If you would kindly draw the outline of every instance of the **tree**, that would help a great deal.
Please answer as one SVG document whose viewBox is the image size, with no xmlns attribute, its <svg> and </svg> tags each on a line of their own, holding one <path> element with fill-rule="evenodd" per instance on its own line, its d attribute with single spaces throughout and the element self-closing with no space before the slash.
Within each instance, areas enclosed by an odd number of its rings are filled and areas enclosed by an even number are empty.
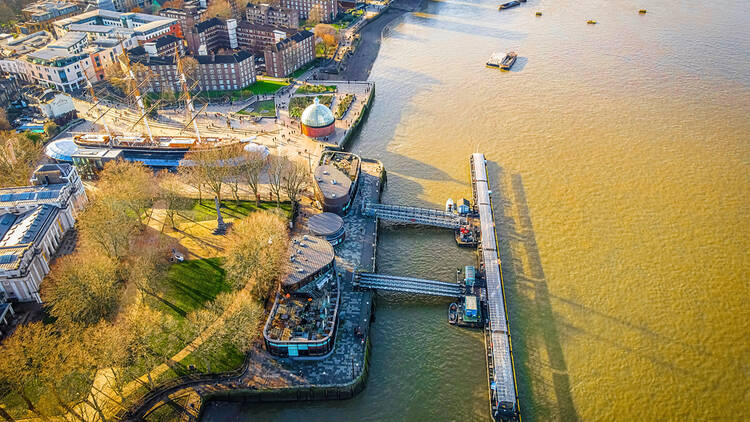
<svg viewBox="0 0 750 422">
<path fill-rule="evenodd" d="M 237 144 L 228 146 L 216 147 L 207 147 L 194 149 L 185 155 L 185 160 L 189 162 L 192 166 L 197 167 L 195 171 L 195 176 L 200 177 L 203 185 L 207 186 L 218 199 L 220 203 L 222 198 L 221 192 L 223 185 L 227 180 L 234 170 L 233 168 L 237 163 L 237 157 L 241 156 L 242 145 Z"/>
<path fill-rule="evenodd" d="M 123 208 L 143 226 L 147 217 L 146 212 L 152 205 L 156 193 L 152 172 L 139 162 L 116 160 L 107 163 L 101 173 L 95 197 L 97 201 L 106 201 L 112 208 Z"/>
<path fill-rule="evenodd" d="M 89 250 L 84 253 L 77 253 L 59 258 L 49 276 L 49 281 L 43 284 L 42 294 L 49 306 L 50 314 L 58 319 L 62 324 L 79 323 L 87 325 L 96 323 L 113 315 L 119 303 L 120 279 L 117 273 L 117 263 L 110 258 L 93 250 Z"/>
<path fill-rule="evenodd" d="M 232 10 L 231 6 L 227 0 L 211 0 L 206 10 L 206 17 L 218 17 L 224 19 L 228 19 L 232 18 Z"/>
<path fill-rule="evenodd" d="M 175 218 L 179 210 L 187 206 L 188 200 L 182 194 L 182 183 L 177 174 L 165 170 L 159 173 L 157 180 L 158 184 L 158 191 L 157 198 L 164 204 L 166 215 L 170 222 L 172 229 L 176 229 Z"/>
<path fill-rule="evenodd" d="M 284 262 L 287 251 L 288 239 L 285 222 L 281 217 L 269 213 L 257 212 L 235 223 L 229 234 L 230 239 L 226 258 L 223 265 L 227 278 L 237 290 L 248 285 L 252 281 L 256 282 L 251 287 L 256 297 L 262 300 L 266 300 L 270 293 L 270 287 L 275 281 Z"/>
<path fill-rule="evenodd" d="M 299 161 L 286 160 L 284 167 L 283 178 L 283 183 L 282 187 L 285 193 L 293 203 L 298 203 L 300 194 L 306 190 L 308 186 L 310 178 L 308 167 Z"/>
<path fill-rule="evenodd" d="M 171 245 L 161 237 L 157 236 L 153 237 L 143 237 L 137 246 L 127 258 L 124 266 L 129 287 L 135 288 L 140 294 L 141 301 L 145 300 L 145 295 L 151 296 L 160 300 L 161 283 L 165 275 L 167 263 L 167 257 L 169 256 Z"/>
<path fill-rule="evenodd" d="M 44 131 L 46 135 L 49 138 L 53 138 L 59 133 L 60 129 L 58 125 L 53 121 L 48 121 L 44 126 Z"/>
<path fill-rule="evenodd" d="M 0 131 L 10 130 L 11 126 L 7 118 L 7 116 L 6 112 L 4 108 L 0 108 Z"/>
<path fill-rule="evenodd" d="M 24 134 L 19 134 L 8 131 L 6 132 L 0 132 L 0 187 L 19 186 L 28 185 L 30 177 L 37 164 L 42 159 L 43 149 L 41 143 L 35 142 Z"/>
<path fill-rule="evenodd" d="M 269 181 L 269 187 L 273 195 L 275 195 L 277 207 L 280 205 L 280 195 L 283 186 L 286 163 L 286 158 L 278 155 L 269 155 L 268 160 L 267 173 Z"/>
<path fill-rule="evenodd" d="M 188 86 L 190 86 L 190 82 L 195 82 L 198 78 L 199 62 L 193 57 L 190 56 L 180 57 L 180 60 L 182 65 L 183 71 L 188 81 Z"/>
<path fill-rule="evenodd" d="M 225 316 L 225 330 L 228 342 L 238 349 L 243 354 L 249 352 L 256 339 L 260 336 L 262 323 L 265 319 L 265 314 L 263 308 L 260 303 L 249 295 L 240 293 L 236 299 L 234 308 L 229 315 Z"/>
<path fill-rule="evenodd" d="M 190 186 L 194 188 L 198 191 L 199 200 L 199 204 L 202 204 L 202 189 L 204 184 L 203 182 L 204 178 L 202 174 L 202 168 L 193 164 L 192 162 L 188 164 L 178 166 L 178 173 L 183 181 Z"/>
<path fill-rule="evenodd" d="M 323 12 L 322 5 L 318 4 L 314 4 L 311 8 L 308 15 L 307 23 L 311 25 L 315 25 L 325 20 Z"/>
<path fill-rule="evenodd" d="M 53 325 L 46 325 L 40 322 L 33 322 L 18 327 L 12 335 L 3 342 L 3 357 L 0 361 L 0 380 L 5 386 L 22 400 L 28 410 L 40 418 L 47 419 L 48 413 L 38 405 L 40 382 L 39 376 L 46 365 L 46 360 L 51 353 L 55 334 Z"/>
<path fill-rule="evenodd" d="M 244 155 L 244 160 L 240 166 L 241 176 L 242 180 L 249 186 L 255 197 L 256 206 L 260 206 L 260 181 L 262 174 L 267 162 L 264 154 L 258 151 L 246 151 Z"/>
<path fill-rule="evenodd" d="M 131 241 L 138 229 L 138 223 L 121 209 L 115 208 L 103 202 L 92 201 L 86 209 L 79 215 L 78 220 L 79 233 L 83 242 L 91 247 L 97 247 L 107 256 L 113 259 L 120 259 L 128 253 Z"/>
</svg>

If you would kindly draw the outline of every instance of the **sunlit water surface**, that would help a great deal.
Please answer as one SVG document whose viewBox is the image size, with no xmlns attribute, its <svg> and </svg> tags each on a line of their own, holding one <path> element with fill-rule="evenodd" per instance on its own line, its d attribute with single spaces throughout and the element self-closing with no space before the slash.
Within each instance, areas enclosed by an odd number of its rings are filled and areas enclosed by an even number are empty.
<svg viewBox="0 0 750 422">
<path fill-rule="evenodd" d="M 493 1 L 427 1 L 422 12 L 406 16 L 388 31 L 371 76 L 378 88 L 373 110 L 352 150 L 382 160 L 390 171 L 384 202 L 442 207 L 446 198 L 468 196 L 468 155 L 477 149 L 492 162 L 491 172 L 524 420 L 741 420 L 750 418 L 749 366 L 750 194 L 750 8 L 745 0 L 639 2 L 592 0 L 530 1 L 514 9 L 498 12 Z M 487 420 L 486 377 L 481 333 L 447 326 L 446 302 L 380 297 L 373 332 L 372 374 L 364 393 L 349 401 L 258 405 L 218 404 L 210 406 L 203 420 L 359 420 L 364 421 Z M 386 230 L 382 232 L 378 259 L 379 271 L 451 281 L 456 267 L 473 263 L 473 253 L 456 248 L 449 233 L 428 229 Z M 483 67 L 492 52 L 518 51 L 520 58 L 511 72 L 503 73 Z"/>
</svg>

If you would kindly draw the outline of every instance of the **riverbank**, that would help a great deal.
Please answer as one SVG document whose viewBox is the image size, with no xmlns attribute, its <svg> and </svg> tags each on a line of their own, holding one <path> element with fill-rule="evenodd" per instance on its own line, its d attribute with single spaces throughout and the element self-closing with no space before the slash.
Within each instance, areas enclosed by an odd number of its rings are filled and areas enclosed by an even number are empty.
<svg viewBox="0 0 750 422">
<path fill-rule="evenodd" d="M 407 13 L 411 13 L 420 9 L 422 5 L 423 0 L 394 0 L 385 12 L 366 25 L 359 33 L 360 39 L 359 44 L 354 52 L 350 57 L 346 59 L 343 70 L 338 74 L 326 75 L 328 79 L 359 80 L 367 80 L 369 76 L 374 63 L 378 55 L 382 41 L 382 34 L 384 29 L 395 20 Z"/>
</svg>

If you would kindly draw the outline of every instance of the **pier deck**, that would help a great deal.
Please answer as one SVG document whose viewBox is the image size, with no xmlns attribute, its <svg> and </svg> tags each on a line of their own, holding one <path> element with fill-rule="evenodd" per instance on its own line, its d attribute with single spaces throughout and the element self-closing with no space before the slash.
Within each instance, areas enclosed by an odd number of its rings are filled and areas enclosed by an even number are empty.
<svg viewBox="0 0 750 422">
<path fill-rule="evenodd" d="M 372 217 L 376 217 L 382 220 L 405 224 L 415 224 L 432 226 L 453 229 L 457 229 L 467 224 L 467 219 L 455 213 L 425 208 L 396 205 L 390 205 L 371 202 L 366 202 L 363 208 L 363 214 Z"/>
<path fill-rule="evenodd" d="M 491 412 L 494 420 L 519 420 L 519 412 L 512 353 L 512 345 L 508 323 L 502 275 L 498 255 L 495 226 L 484 154 L 476 153 L 471 155 L 471 175 L 475 206 L 479 214 L 481 227 L 480 257 L 487 290 L 486 302 L 488 313 L 488 320 L 485 326 L 485 331 Z"/>
<path fill-rule="evenodd" d="M 461 284 L 407 277 L 362 272 L 356 274 L 354 281 L 355 286 L 373 289 L 423 295 L 449 297 L 461 297 L 464 293 L 464 286 Z"/>
</svg>

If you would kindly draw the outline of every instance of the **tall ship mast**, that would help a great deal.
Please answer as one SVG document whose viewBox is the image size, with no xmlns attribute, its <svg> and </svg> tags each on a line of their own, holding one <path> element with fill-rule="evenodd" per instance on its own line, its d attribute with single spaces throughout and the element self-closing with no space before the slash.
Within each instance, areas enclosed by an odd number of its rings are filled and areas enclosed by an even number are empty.
<svg viewBox="0 0 750 422">
<path fill-rule="evenodd" d="M 186 106 L 189 122 L 192 121 L 198 143 L 202 142 L 196 118 L 197 116 L 194 107 L 192 98 L 190 94 L 190 89 L 187 84 L 187 80 L 179 53 L 179 49 L 176 49 L 175 54 L 175 59 L 177 68 L 177 72 L 179 76 L 185 98 L 186 98 Z"/>
<path fill-rule="evenodd" d="M 133 83 L 133 93 L 136 98 L 136 102 L 142 114 L 142 119 L 144 123 L 150 142 L 154 144 L 152 133 L 146 116 L 147 112 L 145 108 L 141 94 L 138 86 L 138 82 L 133 71 L 126 51 L 123 46 L 122 52 L 118 57 L 121 68 L 123 70 Z"/>
</svg>

